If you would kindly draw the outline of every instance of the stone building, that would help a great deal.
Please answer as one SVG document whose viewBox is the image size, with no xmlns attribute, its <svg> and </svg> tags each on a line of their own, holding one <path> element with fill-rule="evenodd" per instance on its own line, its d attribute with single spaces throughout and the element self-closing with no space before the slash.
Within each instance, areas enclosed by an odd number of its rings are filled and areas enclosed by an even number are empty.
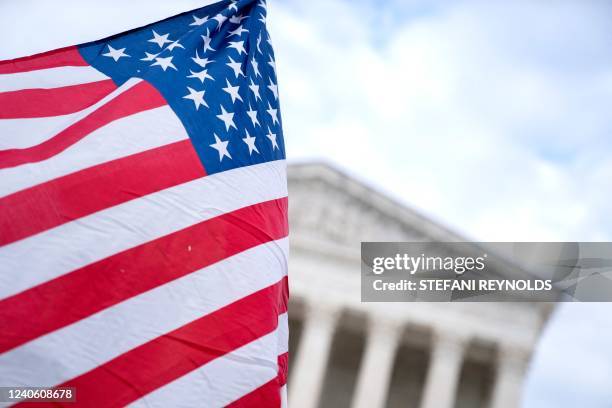
<svg viewBox="0 0 612 408">
<path fill-rule="evenodd" d="M 479 303 L 361 303 L 360 298 L 360 241 L 418 241 L 439 242 L 462 241 L 460 237 L 333 168 L 322 164 L 298 164 L 289 167 L 291 238 L 290 273 L 291 302 L 290 307 L 290 343 L 289 404 L 291 408 L 338 407 L 371 408 L 384 407 L 427 408 L 514 408 L 519 406 L 525 371 L 538 336 L 551 311 L 549 304 L 521 302 Z"/>
</svg>

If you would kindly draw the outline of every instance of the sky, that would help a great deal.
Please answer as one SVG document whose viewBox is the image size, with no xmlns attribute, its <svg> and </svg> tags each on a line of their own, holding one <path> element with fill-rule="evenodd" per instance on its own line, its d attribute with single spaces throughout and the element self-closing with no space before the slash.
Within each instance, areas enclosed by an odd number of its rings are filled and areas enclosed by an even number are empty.
<svg viewBox="0 0 612 408">
<path fill-rule="evenodd" d="M 269 23 L 276 50 L 285 131 L 289 157 L 297 160 L 322 159 L 338 166 L 432 218 L 471 238 L 486 241 L 612 241 L 610 186 L 612 179 L 612 121 L 609 110 L 612 105 L 612 4 L 601 1 L 523 1 L 505 2 L 459 1 L 294 0 L 272 3 Z M 524 398 L 524 408 L 567 407 L 611 408 L 612 396 L 612 304 L 562 304 L 556 311 L 542 336 L 528 372 Z"/>
<path fill-rule="evenodd" d="M 269 27 L 275 47 L 282 112 L 289 161 L 322 160 L 332 164 L 471 239 L 486 241 L 612 241 L 610 186 L 612 179 L 612 116 L 608 113 L 612 102 L 612 4 L 604 1 L 522 0 L 508 2 L 420 0 L 270 0 Z M 524 406 L 528 408 L 555 407 L 612 407 L 612 304 L 566 304 L 558 308 L 539 343 L 526 383 Z M 0 60 L 95 39 L 204 5 L 204 0 L 106 2 L 63 0 L 48 2 L 26 0 L 0 3 Z"/>
</svg>

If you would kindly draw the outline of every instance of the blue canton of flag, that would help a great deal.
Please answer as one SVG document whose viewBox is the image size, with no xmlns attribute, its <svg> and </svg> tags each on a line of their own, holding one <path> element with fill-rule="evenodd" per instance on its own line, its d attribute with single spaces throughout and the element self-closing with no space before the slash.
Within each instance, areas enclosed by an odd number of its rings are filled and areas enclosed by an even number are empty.
<svg viewBox="0 0 612 408">
<path fill-rule="evenodd" d="M 110 77 L 119 86 L 133 77 L 142 78 L 154 86 L 162 95 L 183 123 L 208 175 L 234 168 L 286 158 L 282 131 L 274 54 L 265 24 L 267 11 L 265 1 L 241 0 L 219 2 L 192 12 L 182 14 L 132 31 L 80 46 L 79 50 L 88 63 Z"/>
</svg>

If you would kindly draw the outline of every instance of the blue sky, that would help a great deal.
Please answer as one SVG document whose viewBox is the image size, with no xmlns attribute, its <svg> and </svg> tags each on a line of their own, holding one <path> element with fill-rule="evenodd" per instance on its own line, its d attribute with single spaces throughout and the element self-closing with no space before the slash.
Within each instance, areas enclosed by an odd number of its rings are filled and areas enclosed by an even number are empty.
<svg viewBox="0 0 612 408">
<path fill-rule="evenodd" d="M 443 223 L 475 239 L 491 241 L 608 241 L 612 239 L 610 184 L 612 180 L 612 144 L 609 108 L 612 102 L 612 27 L 609 23 L 612 6 L 602 2 L 463 2 L 310 0 L 277 3 L 272 10 L 271 26 L 276 48 L 289 154 L 298 159 L 325 158 Z M 612 304 L 566 304 L 559 307 L 544 332 L 531 365 L 525 389 L 524 406 L 528 408 L 557 407 L 611 407 L 612 392 Z"/>
<path fill-rule="evenodd" d="M 269 24 L 275 46 L 288 156 L 291 160 L 325 159 L 432 217 L 473 239 L 493 241 L 563 241 L 612 240 L 610 186 L 612 178 L 612 120 L 609 112 L 612 101 L 612 4 L 602 1 L 521 1 L 505 2 L 399 0 L 271 0 Z M 611 407 L 612 391 L 612 304 L 569 304 L 558 308 L 540 343 L 526 383 L 525 407 Z M 51 2 L 22 1 L 0 3 L 0 35 L 4 38 L 0 59 L 8 58 L 92 40 L 200 6 L 204 1 L 184 0 L 165 2 L 109 0 L 105 2 L 66 0 Z"/>
</svg>

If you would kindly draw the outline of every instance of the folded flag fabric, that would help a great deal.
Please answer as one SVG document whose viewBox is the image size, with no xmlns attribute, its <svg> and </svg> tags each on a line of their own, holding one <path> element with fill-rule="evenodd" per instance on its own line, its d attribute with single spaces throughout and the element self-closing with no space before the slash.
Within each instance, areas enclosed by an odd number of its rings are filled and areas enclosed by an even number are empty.
<svg viewBox="0 0 612 408">
<path fill-rule="evenodd" d="M 120 407 L 203 407 L 240 406 L 273 407 L 285 405 L 288 346 L 287 308 L 288 296 L 287 271 L 288 239 L 286 168 L 274 55 L 266 28 L 267 9 L 264 0 L 217 1 L 204 7 L 98 41 L 0 63 L 0 328 L 0 386 L 74 388 L 75 402 L 55 402 L 53 406 Z"/>
</svg>

